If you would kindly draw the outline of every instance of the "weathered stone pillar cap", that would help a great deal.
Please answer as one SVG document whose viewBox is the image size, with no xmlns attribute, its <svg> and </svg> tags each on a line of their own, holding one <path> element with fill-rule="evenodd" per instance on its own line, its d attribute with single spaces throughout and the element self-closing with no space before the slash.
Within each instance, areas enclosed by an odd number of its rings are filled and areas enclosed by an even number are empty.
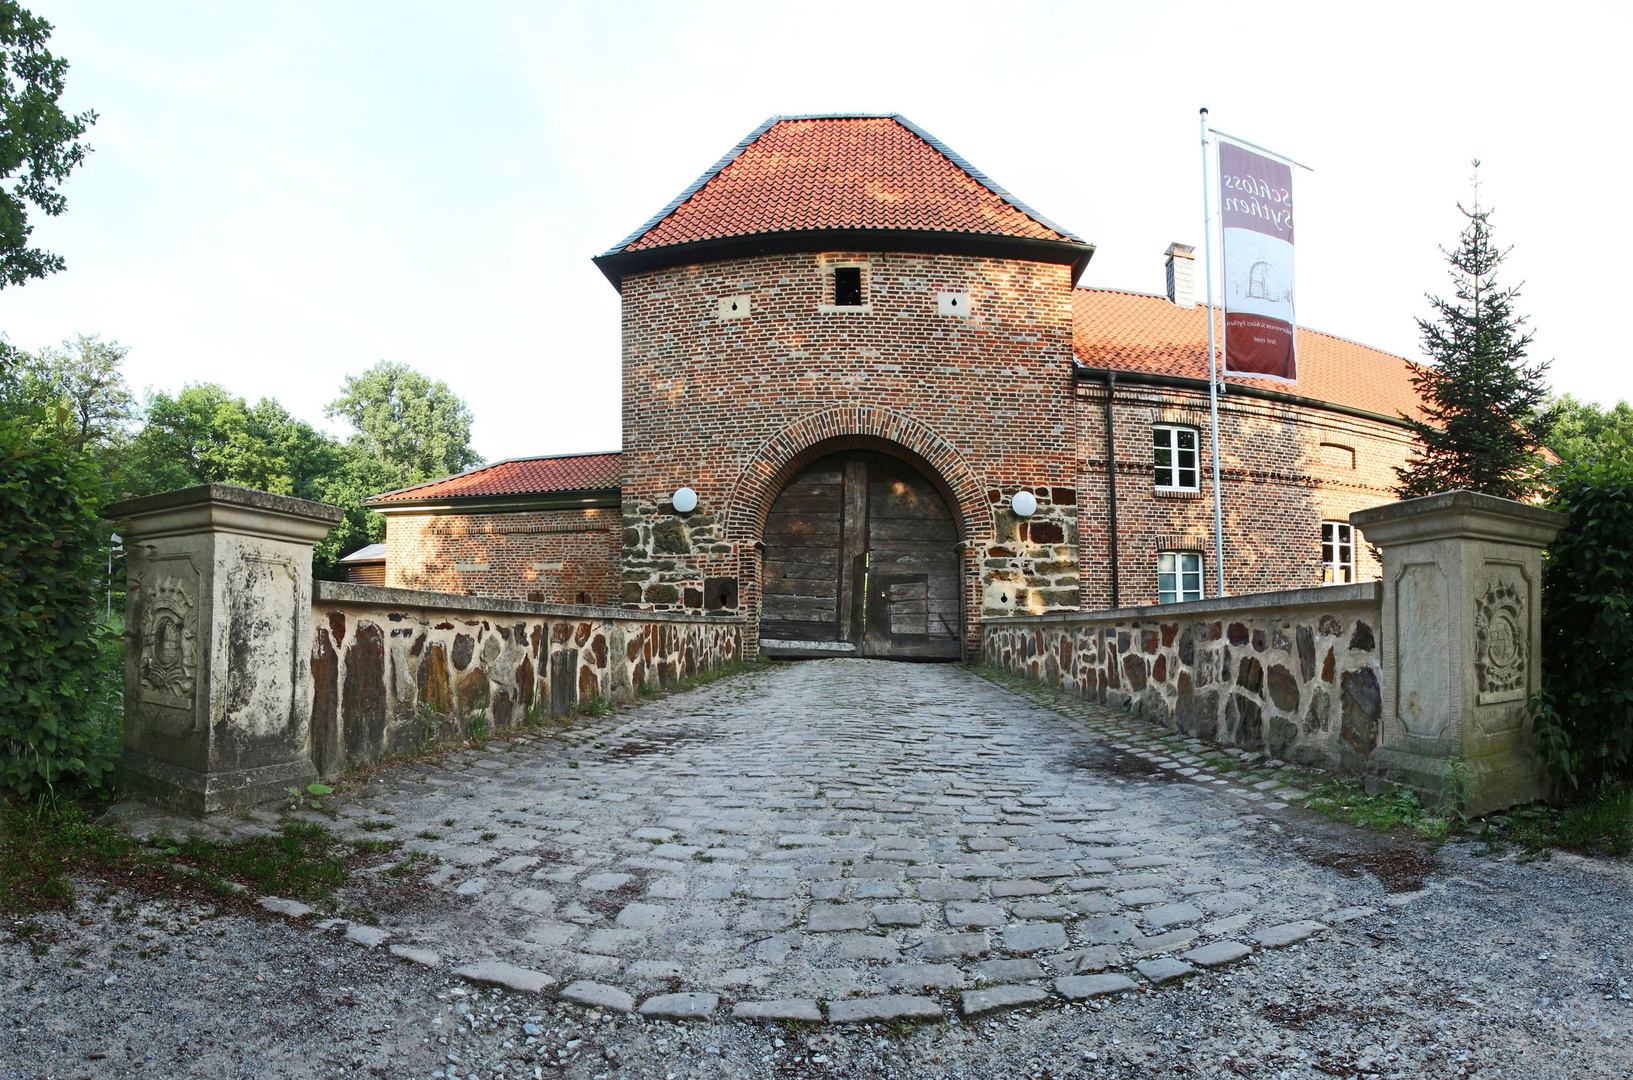
<svg viewBox="0 0 1633 1080">
<path fill-rule="evenodd" d="M 1350 513 L 1350 524 L 1364 532 L 1369 543 L 1381 544 L 1460 538 L 1546 546 L 1569 521 L 1569 515 L 1534 505 L 1460 489 L 1400 501 Z"/>
<path fill-rule="evenodd" d="M 226 484 L 207 484 L 114 503 L 104 508 L 103 517 L 120 523 L 133 540 L 149 540 L 161 537 L 209 532 L 221 532 L 314 543 L 345 516 L 340 508 L 327 504 Z"/>
</svg>

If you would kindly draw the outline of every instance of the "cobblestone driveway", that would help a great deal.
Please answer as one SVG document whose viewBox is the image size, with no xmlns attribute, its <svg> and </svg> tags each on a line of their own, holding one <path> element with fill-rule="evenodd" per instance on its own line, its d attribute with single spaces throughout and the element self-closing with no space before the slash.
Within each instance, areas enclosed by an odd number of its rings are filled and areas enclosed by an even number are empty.
<svg viewBox="0 0 1633 1080">
<path fill-rule="evenodd" d="M 955 667 L 827 660 L 775 667 L 639 709 L 566 753 L 518 743 L 501 752 L 461 754 L 438 767 L 391 771 L 344 823 L 358 837 L 371 822 L 444 862 L 430 880 L 463 901 L 447 915 L 357 931 L 406 955 L 462 966 L 469 976 L 519 986 L 554 984 L 569 999 L 662 1015 L 707 1015 L 725 1002 L 739 1016 L 818 1019 L 820 1001 L 833 1021 L 938 1015 L 954 1002 L 967 1014 L 1054 997 L 1082 999 L 1239 960 L 1255 948 L 1285 945 L 1371 911 L 1281 863 L 1262 865 L 1242 838 L 1282 804 L 1252 788 L 1209 779 L 1186 748 L 1139 750 L 1150 763 L 1106 749 L 1122 732 L 1108 713 L 1092 731 Z M 1149 784 L 1131 762 L 1171 782 Z"/>
</svg>

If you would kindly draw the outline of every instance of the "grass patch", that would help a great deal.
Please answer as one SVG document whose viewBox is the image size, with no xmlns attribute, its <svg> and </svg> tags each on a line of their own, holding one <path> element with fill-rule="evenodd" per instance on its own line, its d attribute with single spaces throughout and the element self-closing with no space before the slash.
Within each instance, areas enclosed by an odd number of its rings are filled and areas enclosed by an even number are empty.
<svg viewBox="0 0 1633 1080">
<path fill-rule="evenodd" d="M 176 843 L 182 861 L 217 877 L 237 881 L 260 893 L 287 896 L 305 900 L 328 900 L 347 879 L 347 856 L 355 850 L 319 823 L 291 819 L 275 835 L 250 837 L 225 844 L 193 838 Z"/>
<path fill-rule="evenodd" d="M 1386 831 L 1404 828 L 1412 830 L 1426 839 L 1444 839 L 1451 825 L 1446 818 L 1425 808 L 1415 792 L 1399 786 L 1380 794 L 1368 794 L 1359 780 L 1351 777 L 1333 777 L 1321 781 L 1305 801 L 1306 808 L 1355 826 Z"/>
<path fill-rule="evenodd" d="M 82 867 L 97 869 L 110 868 L 130 858 L 137 845 L 128 836 L 96 823 L 86 811 L 75 805 L 42 803 L 32 806 L 0 803 L 0 911 L 24 915 L 46 909 L 72 910 L 75 894 L 68 874 Z"/>
</svg>

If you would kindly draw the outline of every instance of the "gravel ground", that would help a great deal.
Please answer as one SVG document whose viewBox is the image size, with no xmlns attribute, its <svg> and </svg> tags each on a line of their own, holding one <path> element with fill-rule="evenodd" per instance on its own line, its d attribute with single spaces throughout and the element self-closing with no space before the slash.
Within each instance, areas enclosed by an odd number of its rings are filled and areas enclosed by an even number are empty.
<svg viewBox="0 0 1633 1080">
<path fill-rule="evenodd" d="M 1452 843 L 1434 853 L 1412 842 L 1365 834 L 1291 807 L 1244 814 L 1227 793 L 1156 775 L 1137 758 L 1124 769 L 1108 748 L 1097 781 L 1124 792 L 1129 806 L 1161 805 L 1181 844 L 1206 849 L 1213 861 L 1250 861 L 1293 909 L 1318 897 L 1329 911 L 1366 910 L 1288 948 L 1259 948 L 1243 962 L 1161 985 L 1135 977 L 1136 989 L 1078 1005 L 1055 999 L 976 1020 L 962 1014 L 956 990 L 940 995 L 944 1019 L 927 1023 L 785 1024 L 715 1018 L 678 1023 L 565 1003 L 550 988 L 535 994 L 481 986 L 395 955 L 356 925 L 287 920 L 243 902 L 227 906 L 138 896 L 86 880 L 74 916 L 39 915 L 39 931 L 0 923 L 0 1077 L 151 1076 L 658 1077 L 887 1076 L 891 1077 L 1298 1076 L 1633 1076 L 1633 991 L 1628 982 L 1633 891 L 1627 862 L 1560 855 L 1526 864 L 1477 854 L 1475 843 Z M 383 925 L 414 915 L 430 924 L 472 916 L 456 894 L 421 883 L 380 901 Z M 710 687 L 684 696 L 706 708 Z"/>
</svg>

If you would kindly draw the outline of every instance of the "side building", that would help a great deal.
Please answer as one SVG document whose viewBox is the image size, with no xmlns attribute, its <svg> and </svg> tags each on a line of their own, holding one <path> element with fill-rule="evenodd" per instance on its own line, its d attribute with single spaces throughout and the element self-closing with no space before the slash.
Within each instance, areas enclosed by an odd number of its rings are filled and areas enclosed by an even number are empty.
<svg viewBox="0 0 1633 1080">
<path fill-rule="evenodd" d="M 1215 593 L 1205 311 L 1195 304 L 1190 248 L 1169 248 L 1164 296 L 1075 287 L 1094 247 L 1022 203 L 932 137 L 899 116 L 773 117 L 596 264 L 621 295 L 623 452 L 510 461 L 371 500 L 388 517 L 386 579 L 392 585 L 488 595 L 751 615 L 751 638 L 766 654 L 952 658 L 976 653 L 982 617 L 1181 600 Z M 1383 502 L 1409 442 L 1396 413 L 1417 407 L 1404 359 L 1302 329 L 1298 386 L 1231 379 L 1220 402 L 1226 588 L 1240 592 L 1376 577 L 1377 565 L 1347 523 L 1348 512 Z"/>
</svg>

